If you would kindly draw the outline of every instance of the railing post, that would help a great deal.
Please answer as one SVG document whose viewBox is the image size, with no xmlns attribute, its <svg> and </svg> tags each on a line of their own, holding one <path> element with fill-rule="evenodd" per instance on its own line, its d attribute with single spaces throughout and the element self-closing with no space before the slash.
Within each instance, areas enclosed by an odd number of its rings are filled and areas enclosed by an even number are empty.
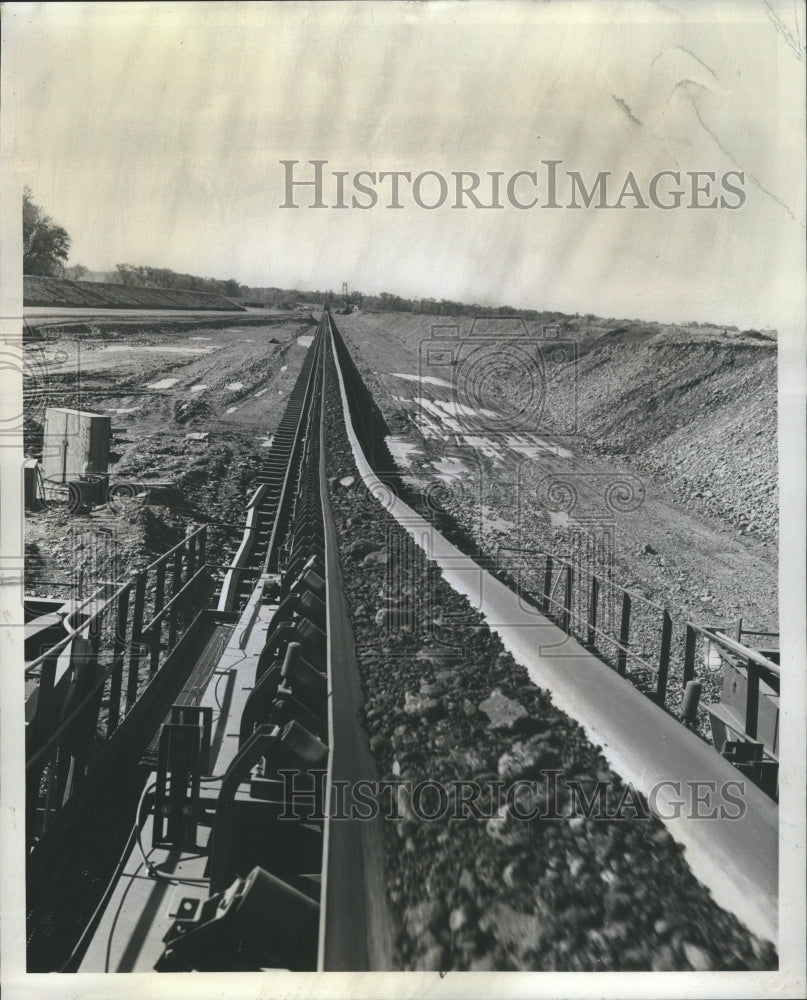
<svg viewBox="0 0 807 1000">
<path fill-rule="evenodd" d="M 194 574 L 196 566 L 196 555 L 197 539 L 196 535 L 192 535 L 187 540 L 187 556 L 186 577 L 185 582 L 188 583 Z"/>
<path fill-rule="evenodd" d="M 749 739 L 757 740 L 759 704 L 759 689 L 760 673 L 758 665 L 749 659 L 746 664 L 747 670 L 747 691 L 746 708 L 745 731 Z"/>
<path fill-rule="evenodd" d="M 107 728 L 107 739 L 111 736 L 118 727 L 120 716 L 122 686 L 123 664 L 125 653 L 130 588 L 126 587 L 118 594 L 115 633 L 113 647 L 113 659 L 110 680 L 110 689 Z"/>
<path fill-rule="evenodd" d="M 185 628 L 189 624 L 193 617 L 193 610 L 196 599 L 196 595 L 198 588 L 195 584 L 193 587 L 189 587 L 181 604 L 181 618 Z M 194 576 L 198 567 L 197 560 L 197 535 L 192 535 L 188 541 L 188 549 L 187 568 L 185 580 L 186 585 L 190 583 Z"/>
<path fill-rule="evenodd" d="M 171 596 L 172 600 L 178 594 L 182 587 L 183 549 L 179 547 L 174 555 L 172 578 L 172 591 Z M 178 626 L 179 604 L 182 602 L 177 602 L 172 605 L 169 615 L 169 652 L 172 650 L 176 642 Z"/>
<path fill-rule="evenodd" d="M 51 757 L 43 760 L 34 767 L 26 770 L 26 836 L 29 843 L 44 830 L 47 824 L 46 813 L 48 802 L 47 791 L 50 787 L 56 766 L 55 751 L 52 751 Z M 53 728 L 54 698 L 54 685 L 58 655 L 46 658 L 41 664 L 38 691 L 36 714 L 31 735 L 26 733 L 26 759 L 30 758 L 42 747 Z M 42 777 L 49 764 L 48 777 L 46 781 L 46 794 L 42 795 Z"/>
<path fill-rule="evenodd" d="M 547 555 L 545 565 L 543 591 L 542 609 L 545 614 L 549 614 L 551 607 L 551 595 L 553 567 L 553 559 L 551 555 Z"/>
<path fill-rule="evenodd" d="M 655 701 L 661 707 L 665 707 L 672 632 L 672 619 L 666 608 L 663 613 L 661 641 L 659 659 L 658 672 Z"/>
<path fill-rule="evenodd" d="M 624 675 L 626 670 L 627 654 L 629 642 L 630 630 L 631 599 L 629 594 L 626 590 L 623 594 L 623 600 L 620 629 L 619 644 L 617 655 L 617 670 L 620 675 Z"/>
<path fill-rule="evenodd" d="M 141 572 L 136 575 L 131 634 L 131 647 L 128 670 L 126 707 L 127 713 L 137 699 L 138 693 L 139 671 L 141 651 L 142 629 L 145 604 L 146 576 L 145 572 Z"/>
<path fill-rule="evenodd" d="M 162 560 L 157 564 L 156 571 L 154 605 L 154 618 L 162 611 L 165 601 L 165 589 L 166 561 Z M 155 674 L 159 665 L 160 646 L 162 631 L 162 619 L 159 619 L 152 628 L 150 638 L 150 664 L 149 671 L 151 677 Z"/>
<path fill-rule="evenodd" d="M 563 620 L 563 629 L 567 634 L 571 634 L 571 623 L 573 596 L 574 572 L 572 565 L 567 563 L 566 567 Z"/>
<path fill-rule="evenodd" d="M 201 530 L 198 537 L 199 541 L 198 553 L 200 566 L 206 562 L 206 547 L 207 525 L 204 525 Z"/>
<path fill-rule="evenodd" d="M 695 630 L 689 623 L 687 626 L 685 642 L 684 665 L 682 681 L 682 687 L 686 687 L 687 683 L 695 677 L 695 656 L 697 635 Z"/>
<path fill-rule="evenodd" d="M 597 576 L 592 574 L 589 601 L 587 631 L 587 645 L 593 648 L 596 644 L 596 631 L 598 616 L 598 610 L 600 582 Z"/>
<path fill-rule="evenodd" d="M 82 658 L 77 662 L 75 675 L 79 692 L 78 698 L 83 701 L 85 697 L 94 696 L 76 718 L 72 728 L 73 732 L 68 738 L 70 749 L 69 754 L 72 758 L 65 785 L 61 792 L 60 806 L 68 799 L 85 775 L 90 759 L 92 745 L 95 737 L 102 704 L 103 690 L 100 685 L 99 668 L 100 636 L 88 639 Z"/>
<path fill-rule="evenodd" d="M 734 637 L 737 642 L 741 642 L 742 631 L 743 621 L 743 617 L 741 614 L 737 616 L 735 624 L 735 633 Z"/>
<path fill-rule="evenodd" d="M 39 682 L 37 692 L 37 701 L 33 741 L 26 740 L 28 755 L 33 754 L 45 741 L 53 728 L 53 714 L 54 692 L 56 670 L 59 654 L 47 658 L 41 663 Z M 65 650 L 70 650 L 70 643 Z"/>
</svg>

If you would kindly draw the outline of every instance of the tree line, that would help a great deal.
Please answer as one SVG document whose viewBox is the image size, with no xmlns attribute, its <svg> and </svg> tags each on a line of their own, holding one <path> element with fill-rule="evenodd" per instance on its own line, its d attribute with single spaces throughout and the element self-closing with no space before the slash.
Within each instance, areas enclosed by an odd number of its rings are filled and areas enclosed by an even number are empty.
<svg viewBox="0 0 807 1000">
<path fill-rule="evenodd" d="M 268 306 L 291 306 L 299 304 L 326 305 L 336 309 L 346 305 L 373 311 L 408 312 L 456 316 L 521 316 L 527 319 L 547 318 L 549 314 L 528 310 L 518 310 L 509 306 L 484 306 L 436 298 L 409 298 L 386 292 L 374 295 L 353 291 L 346 297 L 331 290 L 302 291 L 298 290 L 244 285 L 235 279 L 218 279 L 177 272 L 167 268 L 119 263 L 113 272 L 108 272 L 103 276 L 109 281 L 132 286 L 172 289 L 182 289 L 218 293 L 230 298 L 259 302 Z M 26 187 L 23 194 L 23 273 L 81 280 L 91 272 L 82 264 L 67 265 L 71 240 L 65 229 L 56 223 L 34 202 L 30 189 Z M 557 318 L 562 320 L 563 314 L 557 313 Z"/>
<path fill-rule="evenodd" d="M 65 229 L 53 221 L 33 200 L 31 190 L 26 186 L 23 192 L 22 221 L 23 225 L 23 273 L 32 275 L 61 276 L 68 258 L 71 241 Z"/>
</svg>

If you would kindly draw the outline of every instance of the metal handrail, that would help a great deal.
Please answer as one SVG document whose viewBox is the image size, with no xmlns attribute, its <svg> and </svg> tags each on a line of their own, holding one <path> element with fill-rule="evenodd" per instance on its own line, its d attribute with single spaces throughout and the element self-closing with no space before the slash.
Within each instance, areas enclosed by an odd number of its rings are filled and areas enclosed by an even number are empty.
<svg viewBox="0 0 807 1000">
<path fill-rule="evenodd" d="M 552 559 L 554 564 L 572 567 L 575 572 L 579 572 L 591 579 L 596 576 L 601 586 L 606 585 L 624 594 L 628 594 L 632 601 L 639 601 L 656 610 L 663 613 L 667 609 L 643 596 L 639 593 L 628 589 L 608 578 L 599 576 L 596 572 L 581 565 L 577 565 L 563 557 L 551 552 L 536 548 L 524 548 L 513 546 L 506 546 L 498 545 L 497 550 L 497 567 L 498 565 L 498 553 L 503 550 L 517 552 L 531 555 L 535 554 Z"/>
<path fill-rule="evenodd" d="M 108 598 L 101 607 L 76 628 L 71 630 L 68 634 L 26 666 L 24 672 L 24 677 L 28 679 L 35 676 L 34 671 L 40 667 L 46 661 L 60 654 L 78 637 L 92 626 L 117 599 L 126 591 L 132 588 L 134 581 L 130 580 L 125 583 Z"/>
<path fill-rule="evenodd" d="M 781 677 L 781 668 L 758 651 L 726 636 L 723 632 L 716 630 L 705 633 L 717 639 L 721 645 L 745 659 L 753 662 L 776 677 Z M 755 633 L 759 634 L 771 634 L 769 633 Z"/>
<path fill-rule="evenodd" d="M 27 680 L 35 675 L 34 671 L 46 661 L 60 654 L 69 646 L 71 642 L 93 626 L 112 604 L 127 590 L 132 588 L 136 579 L 144 576 L 166 562 L 177 551 L 186 547 L 188 543 L 207 530 L 207 525 L 202 525 L 143 569 L 133 574 L 132 578 L 123 584 L 87 619 L 76 627 L 65 625 L 70 631 L 64 638 L 25 666 L 24 675 Z M 93 595 L 66 616 L 71 619 L 99 595 L 97 590 Z"/>
</svg>

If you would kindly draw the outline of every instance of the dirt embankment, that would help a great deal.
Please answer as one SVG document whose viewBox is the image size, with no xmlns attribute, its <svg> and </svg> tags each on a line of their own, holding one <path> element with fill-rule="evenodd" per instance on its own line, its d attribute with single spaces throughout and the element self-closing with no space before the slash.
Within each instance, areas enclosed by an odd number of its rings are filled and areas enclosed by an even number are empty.
<svg viewBox="0 0 807 1000">
<path fill-rule="evenodd" d="M 536 410 L 536 422 L 546 432 L 564 433 L 563 443 L 580 456 L 618 460 L 656 478 L 659 489 L 668 489 L 676 504 L 721 525 L 731 525 L 737 533 L 769 544 L 773 559 L 778 533 L 777 413 L 777 355 L 775 334 L 598 320 L 572 319 L 555 329 L 503 319 L 501 333 L 492 319 L 473 326 L 469 319 L 402 314 L 361 314 L 339 318 L 339 324 L 394 434 L 411 428 L 408 412 L 392 397 L 383 375 L 390 371 L 431 374 L 427 356 L 428 340 L 449 341 L 452 337 L 468 346 L 460 356 L 468 356 L 475 338 L 499 340 L 502 358 L 520 349 L 526 339 L 539 346 L 545 364 L 537 379 L 495 379 L 495 365 L 485 370 L 488 384 L 457 388 L 458 400 L 473 394 L 491 401 L 500 393 L 502 410 L 513 412 L 523 406 Z M 563 349 L 560 364 L 553 361 L 558 343 Z M 458 365 L 453 376 L 462 380 Z"/>
<path fill-rule="evenodd" d="M 777 360 L 775 343 L 664 342 L 658 334 L 648 343 L 625 343 L 605 335 L 573 365 L 565 365 L 556 377 L 562 392 L 547 394 L 547 415 L 551 425 L 566 421 L 570 393 L 575 388 L 579 430 L 575 444 L 577 450 L 599 457 L 617 458 L 657 478 L 682 507 L 732 525 L 740 535 L 749 535 L 774 545 L 778 536 L 777 457 Z"/>
<path fill-rule="evenodd" d="M 43 276 L 25 275 L 24 280 L 24 306 L 29 307 L 48 307 L 52 306 L 135 309 L 139 308 L 158 309 L 188 309 L 230 311 L 244 311 L 243 307 L 220 294 L 186 289 L 168 289 L 109 283 L 78 281 Z"/>
</svg>

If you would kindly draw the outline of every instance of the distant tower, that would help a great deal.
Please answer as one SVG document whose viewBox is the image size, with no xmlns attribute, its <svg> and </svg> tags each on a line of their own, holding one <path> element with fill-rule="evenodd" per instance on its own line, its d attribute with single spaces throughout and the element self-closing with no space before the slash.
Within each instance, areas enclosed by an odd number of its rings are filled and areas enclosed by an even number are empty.
<svg viewBox="0 0 807 1000">
<path fill-rule="evenodd" d="M 343 281 L 342 286 L 342 293 L 341 293 L 343 298 L 347 299 L 349 293 L 348 292 L 348 283 Z"/>
</svg>

